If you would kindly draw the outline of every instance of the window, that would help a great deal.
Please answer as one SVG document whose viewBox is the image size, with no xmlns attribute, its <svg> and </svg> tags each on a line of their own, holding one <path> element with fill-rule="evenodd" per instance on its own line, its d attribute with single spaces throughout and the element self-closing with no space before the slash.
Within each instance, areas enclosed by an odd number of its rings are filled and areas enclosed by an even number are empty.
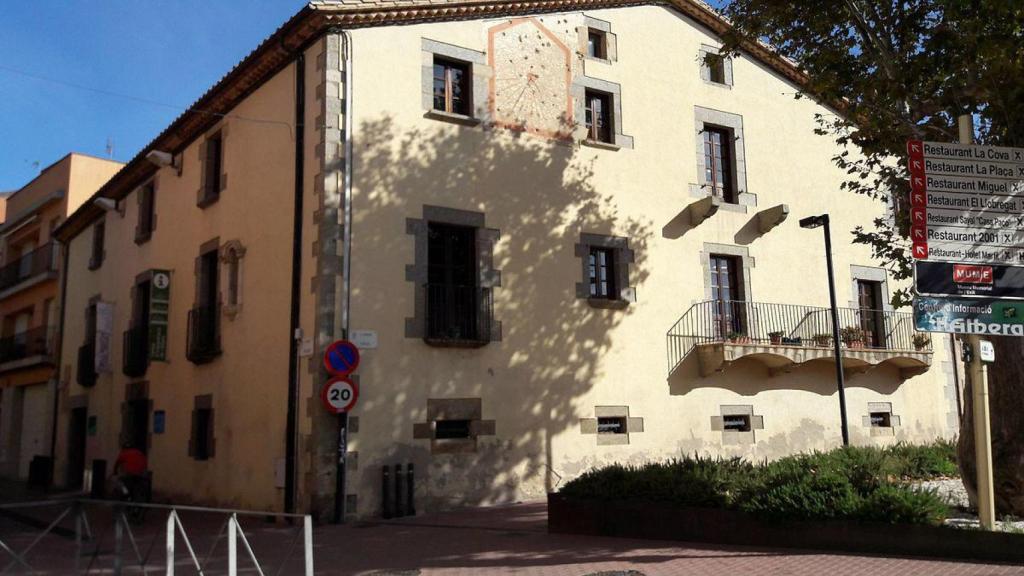
<svg viewBox="0 0 1024 576">
<path fill-rule="evenodd" d="M 219 273 L 220 250 L 216 238 L 207 244 L 196 262 L 197 282 L 196 304 L 189 313 L 188 328 L 187 358 L 194 363 L 199 364 L 211 361 L 220 354 L 219 313 L 220 309 Z"/>
<path fill-rule="evenodd" d="M 129 377 L 143 377 L 148 369 L 149 359 L 149 332 L 152 283 L 147 279 L 138 281 L 134 289 L 132 315 L 130 327 L 123 334 L 123 355 L 122 372 Z"/>
<path fill-rule="evenodd" d="M 882 283 L 877 281 L 863 280 L 857 279 L 858 313 L 860 321 L 860 328 L 866 340 L 865 344 L 869 347 L 882 348 L 886 347 L 885 336 L 885 319 L 881 301 Z"/>
<path fill-rule="evenodd" d="M 705 55 L 705 60 L 704 64 L 707 68 L 709 81 L 718 84 L 726 84 L 726 60 L 722 55 L 709 53 Z"/>
<path fill-rule="evenodd" d="M 429 223 L 428 228 L 427 310 L 426 334 L 428 342 L 445 342 L 450 343 L 467 342 L 486 343 L 490 338 L 490 293 L 479 286 L 477 260 L 476 228 L 449 224 Z"/>
<path fill-rule="evenodd" d="M 874 428 L 891 428 L 892 424 L 891 413 L 887 412 L 870 412 L 870 425 Z"/>
<path fill-rule="evenodd" d="M 86 310 L 85 327 L 85 341 L 78 351 L 76 374 L 76 378 L 79 385 L 87 388 L 95 385 L 98 376 L 96 368 L 97 314 L 97 306 L 95 301 L 90 303 Z"/>
<path fill-rule="evenodd" d="M 467 439 L 471 437 L 470 420 L 439 420 L 435 422 L 435 439 L 441 440 L 448 439 Z"/>
<path fill-rule="evenodd" d="M 89 264 L 89 270 L 97 270 L 102 264 L 105 254 L 104 248 L 105 232 L 105 222 L 101 220 L 94 225 L 93 230 L 92 246 Z"/>
<path fill-rule="evenodd" d="M 614 299 L 618 298 L 615 285 L 615 273 L 614 250 L 610 248 L 591 247 L 589 259 L 590 298 Z"/>
<path fill-rule="evenodd" d="M 591 58 L 604 60 L 608 59 L 607 42 L 607 37 L 605 32 L 589 27 L 587 39 L 587 57 Z"/>
<path fill-rule="evenodd" d="M 140 244 L 149 240 L 152 234 L 155 223 L 155 188 L 152 182 L 142 187 L 138 192 L 139 220 L 136 228 L 135 239 L 136 243 Z"/>
<path fill-rule="evenodd" d="M 751 419 L 750 415 L 725 415 L 723 418 L 723 427 L 725 431 L 744 432 L 752 432 Z"/>
<path fill-rule="evenodd" d="M 191 436 L 189 442 L 189 454 L 194 460 L 203 461 L 211 459 L 214 455 L 215 442 L 214 437 L 214 411 L 212 405 L 212 395 L 201 395 L 194 398 L 194 408 L 192 413 Z"/>
<path fill-rule="evenodd" d="M 609 94 L 591 90 L 585 90 L 585 119 L 588 132 L 588 139 L 596 142 L 613 143 L 613 125 L 611 113 L 611 98 Z"/>
<path fill-rule="evenodd" d="M 713 195 L 718 197 L 729 203 L 736 203 L 735 187 L 733 181 L 734 168 L 733 157 L 733 140 L 729 129 L 705 126 L 703 131 L 704 137 L 705 179 L 706 185 L 710 187 Z"/>
<path fill-rule="evenodd" d="M 203 181 L 198 203 L 199 207 L 205 207 L 217 201 L 223 188 L 223 130 L 207 138 L 204 144 L 203 157 Z"/>
<path fill-rule="evenodd" d="M 721 339 L 730 338 L 744 333 L 743 311 L 743 298 L 740 282 L 741 269 L 738 257 L 712 254 L 709 261 L 711 288 L 711 299 L 713 307 L 714 322 L 716 337 Z"/>
<path fill-rule="evenodd" d="M 433 68 L 433 106 L 434 110 L 447 113 L 469 116 L 471 108 L 471 90 L 469 64 L 435 56 Z"/>
<path fill-rule="evenodd" d="M 626 417 L 599 417 L 597 420 L 597 434 L 627 434 L 627 421 Z"/>
</svg>

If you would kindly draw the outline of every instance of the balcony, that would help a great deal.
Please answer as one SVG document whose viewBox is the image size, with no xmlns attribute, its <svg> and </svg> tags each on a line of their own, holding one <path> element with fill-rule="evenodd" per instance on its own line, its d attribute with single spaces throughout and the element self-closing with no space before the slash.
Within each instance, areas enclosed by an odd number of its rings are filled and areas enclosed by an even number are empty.
<svg viewBox="0 0 1024 576">
<path fill-rule="evenodd" d="M 426 289 L 426 335 L 424 339 L 430 345 L 444 347 L 483 347 L 491 341 L 493 310 L 493 301 L 490 289 L 473 286 L 463 286 L 440 284 L 427 284 Z"/>
<path fill-rule="evenodd" d="M 6 370 L 44 363 L 52 363 L 53 359 L 55 330 L 50 327 L 41 327 L 18 334 L 0 339 L 0 370 Z"/>
<path fill-rule="evenodd" d="M 91 343 L 87 343 L 78 348 L 77 367 L 76 373 L 78 384 L 83 387 L 88 388 L 95 385 L 98 377 L 95 364 L 95 344 Z"/>
<path fill-rule="evenodd" d="M 221 354 L 220 333 L 220 305 L 196 307 L 189 311 L 188 320 L 188 335 L 186 356 L 188 360 L 196 364 L 202 364 L 209 363 Z"/>
<path fill-rule="evenodd" d="M 123 356 L 122 371 L 124 375 L 133 378 L 145 376 L 149 364 L 148 347 L 148 326 L 141 327 L 135 327 L 125 331 L 123 337 Z"/>
<path fill-rule="evenodd" d="M 44 279 L 51 279 L 56 278 L 56 260 L 55 253 L 56 245 L 52 243 L 47 243 L 31 252 L 7 264 L 0 268 L 0 299 L 19 291 L 13 289 L 30 286 Z"/>
<path fill-rule="evenodd" d="M 773 377 L 812 362 L 834 362 L 835 354 L 832 339 L 832 315 L 830 309 L 797 305 L 744 302 L 722 302 L 708 301 L 694 304 L 667 334 L 669 375 L 673 375 L 691 354 L 696 354 L 702 378 L 723 371 L 732 363 L 742 358 L 758 361 L 767 367 Z M 841 352 L 844 370 L 850 373 L 863 373 L 882 365 L 891 365 L 899 369 L 901 378 L 905 379 L 926 372 L 932 363 L 931 339 L 928 335 L 915 332 L 912 313 L 840 307 L 838 314 L 841 331 Z"/>
</svg>

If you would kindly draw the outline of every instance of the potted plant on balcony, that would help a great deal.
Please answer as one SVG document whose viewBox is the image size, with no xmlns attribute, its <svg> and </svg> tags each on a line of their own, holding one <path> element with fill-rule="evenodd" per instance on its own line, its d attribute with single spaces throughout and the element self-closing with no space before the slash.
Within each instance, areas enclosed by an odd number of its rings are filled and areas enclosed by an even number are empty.
<svg viewBox="0 0 1024 576">
<path fill-rule="evenodd" d="M 920 332 L 918 332 L 913 335 L 912 340 L 913 345 L 916 351 L 921 351 L 925 350 L 929 346 L 931 342 L 931 338 L 929 334 Z"/>
<path fill-rule="evenodd" d="M 820 333 L 812 336 L 812 340 L 815 346 L 820 347 L 830 347 L 832 339 L 832 335 L 828 333 Z"/>
<path fill-rule="evenodd" d="M 841 339 L 848 348 L 855 349 L 864 348 L 864 331 L 857 327 L 853 326 L 847 326 L 840 331 Z"/>
<path fill-rule="evenodd" d="M 781 345 L 783 342 L 784 331 L 774 331 L 768 333 L 771 345 Z"/>
<path fill-rule="evenodd" d="M 730 343 L 743 344 L 747 344 L 751 343 L 751 339 L 746 334 L 742 332 L 735 331 L 728 334 L 727 338 Z"/>
</svg>

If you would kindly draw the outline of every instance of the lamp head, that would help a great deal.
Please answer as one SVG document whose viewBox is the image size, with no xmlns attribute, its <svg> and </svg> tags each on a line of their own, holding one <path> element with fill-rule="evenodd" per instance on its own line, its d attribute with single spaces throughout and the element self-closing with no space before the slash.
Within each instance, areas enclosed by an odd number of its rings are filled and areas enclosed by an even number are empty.
<svg viewBox="0 0 1024 576">
<path fill-rule="evenodd" d="M 817 228 L 829 223 L 829 218 L 828 214 L 823 214 L 804 218 L 799 221 L 800 228 L 811 229 Z"/>
</svg>

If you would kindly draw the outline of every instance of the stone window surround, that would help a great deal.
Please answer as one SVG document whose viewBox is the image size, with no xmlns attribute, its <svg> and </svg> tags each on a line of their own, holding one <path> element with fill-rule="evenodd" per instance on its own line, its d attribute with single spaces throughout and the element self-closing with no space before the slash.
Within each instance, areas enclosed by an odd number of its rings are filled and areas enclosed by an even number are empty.
<svg viewBox="0 0 1024 576">
<path fill-rule="evenodd" d="M 138 209 L 137 221 L 135 229 L 134 240 L 137 245 L 148 242 L 152 238 L 152 233 L 156 230 L 158 218 L 156 210 L 155 201 L 158 191 L 158 175 L 154 177 L 135 190 L 136 202 Z M 143 232 L 141 228 L 143 203 L 143 192 L 147 187 L 151 187 L 150 198 L 151 213 L 150 227 L 148 231 Z"/>
<path fill-rule="evenodd" d="M 199 186 L 196 205 L 201 208 L 205 208 L 217 202 L 223 192 L 227 189 L 228 181 L 226 155 L 229 127 L 226 122 L 222 122 L 208 131 L 202 138 L 198 147 Z M 206 153 L 207 141 L 219 135 L 221 141 L 220 182 L 219 190 L 215 193 L 206 190 Z"/>
<path fill-rule="evenodd" d="M 870 281 L 880 283 L 883 311 L 889 311 L 893 310 L 889 297 L 889 291 L 887 273 L 885 268 L 854 265 L 850 265 L 851 277 L 850 285 L 851 289 L 851 299 L 849 302 L 849 308 L 859 309 L 858 290 L 858 281 Z"/>
<path fill-rule="evenodd" d="M 756 415 L 752 405 L 720 405 L 720 415 L 711 417 L 711 430 L 722 432 L 722 439 L 723 445 L 743 445 L 756 443 L 755 430 L 764 430 L 764 420 L 762 415 Z M 730 416 L 748 416 L 750 420 L 750 430 L 745 432 L 726 430 L 724 424 L 725 418 Z"/>
<path fill-rule="evenodd" d="M 212 402 L 212 394 L 194 396 L 194 407 L 191 414 L 191 428 L 188 446 L 188 453 L 189 457 L 196 461 L 205 461 L 212 460 L 215 455 L 215 448 L 216 444 L 214 410 Z M 198 438 L 196 436 L 198 428 L 198 414 L 199 410 L 209 410 L 208 435 L 206 440 L 207 444 L 207 457 L 202 460 L 196 458 L 196 450 Z"/>
<path fill-rule="evenodd" d="M 222 311 L 230 320 L 234 320 L 242 309 L 243 298 L 244 258 L 247 250 L 238 239 L 234 239 L 223 244 L 220 248 L 220 260 L 222 264 L 222 274 L 223 278 L 221 285 L 227 289 L 228 297 L 222 306 Z M 233 302 L 231 295 L 231 276 L 234 263 L 237 276 L 234 281 L 236 289 Z"/>
<path fill-rule="evenodd" d="M 869 428 L 871 437 L 883 437 L 895 435 L 895 429 L 901 426 L 901 417 L 893 413 L 892 402 L 869 402 L 867 406 L 868 413 L 862 417 L 862 424 L 865 428 Z M 890 427 L 877 427 L 872 425 L 871 418 L 871 414 L 880 412 L 889 414 L 890 420 Z"/>
<path fill-rule="evenodd" d="M 709 55 L 720 55 L 720 47 L 704 44 L 702 44 L 699 49 L 698 61 L 700 66 L 700 72 L 702 80 L 709 85 L 730 89 L 733 87 L 733 71 L 732 58 L 728 57 L 723 57 L 724 75 L 724 83 L 720 83 L 712 81 L 710 75 L 710 68 L 706 63 L 706 57 Z"/>
<path fill-rule="evenodd" d="M 630 417 L 628 406 L 594 406 L 594 418 L 579 418 L 580 434 L 596 436 L 596 442 L 597 446 L 616 445 L 628 445 L 630 441 L 630 435 L 644 432 L 644 419 L 640 417 Z M 625 423 L 625 433 L 607 434 L 599 434 L 598 429 L 599 418 L 623 418 Z"/>
<path fill-rule="evenodd" d="M 742 301 L 752 301 L 751 269 L 756 266 L 756 259 L 750 255 L 748 247 L 713 243 L 704 243 L 703 249 L 699 254 L 704 277 L 705 301 L 712 300 L 710 257 L 714 255 L 730 256 L 738 258 L 741 264 L 742 272 L 740 280 L 740 287 L 742 294 Z"/>
<path fill-rule="evenodd" d="M 491 68 L 487 65 L 486 54 L 482 52 L 422 37 L 421 42 L 422 73 L 421 78 L 422 106 L 425 112 L 425 117 L 435 119 L 471 125 L 490 122 L 490 113 L 488 104 L 489 94 L 489 79 L 492 75 Z M 448 59 L 468 64 L 470 69 L 470 108 L 473 114 L 469 116 L 436 110 L 433 106 L 433 70 L 435 55 Z"/>
<path fill-rule="evenodd" d="M 414 264 L 406 265 L 406 281 L 414 283 L 414 316 L 406 319 L 405 334 L 406 338 L 426 338 L 426 291 L 424 287 L 428 281 L 428 229 L 430 223 L 447 224 L 476 228 L 476 244 L 479 287 L 493 289 L 501 286 L 501 271 L 493 269 L 493 254 L 494 244 L 500 239 L 500 230 L 485 227 L 485 213 L 428 205 L 423 205 L 421 219 L 406 218 L 406 233 L 413 236 L 415 241 L 414 254 Z M 501 340 L 502 329 L 501 322 L 492 318 L 490 341 L 496 342 Z"/>
<path fill-rule="evenodd" d="M 577 28 L 578 38 L 578 50 L 580 54 L 585 61 L 590 61 L 599 62 L 607 64 L 617 61 L 617 37 L 611 30 L 611 23 L 603 20 L 584 15 L 583 17 L 584 21 L 583 25 Z M 588 48 L 589 32 L 591 29 L 600 31 L 604 34 L 605 42 L 605 54 L 606 58 L 596 58 L 588 56 Z"/>
<path fill-rule="evenodd" d="M 757 196 L 748 192 L 745 158 L 745 145 L 742 116 L 694 105 L 698 184 L 690 186 L 691 196 L 702 198 L 712 194 L 707 188 L 705 169 L 705 156 L 703 132 L 706 125 L 727 129 L 733 137 L 732 141 L 733 163 L 733 177 L 736 189 L 737 201 L 733 204 L 723 202 L 719 208 L 745 213 L 749 207 L 757 207 Z"/>
<path fill-rule="evenodd" d="M 445 399 L 427 398 L 426 422 L 413 423 L 413 438 L 420 440 L 431 440 L 431 454 L 455 454 L 476 453 L 478 440 L 481 436 L 493 436 L 497 433 L 495 420 L 484 420 L 482 416 L 482 398 L 457 398 Z M 464 439 L 435 439 L 436 422 L 445 420 L 469 420 L 469 437 Z"/>
<path fill-rule="evenodd" d="M 628 247 L 629 238 L 607 235 L 584 233 L 580 233 L 579 243 L 574 245 L 575 256 L 581 259 L 581 281 L 576 284 L 576 299 L 586 299 L 590 306 L 597 308 L 610 308 L 619 309 L 627 307 L 630 302 L 635 302 L 635 288 L 629 284 L 629 267 L 635 262 L 634 251 Z M 592 298 L 590 294 L 589 277 L 589 260 L 590 250 L 595 247 L 612 249 L 614 253 L 613 260 L 615 283 L 618 294 L 617 299 Z"/>
<path fill-rule="evenodd" d="M 592 90 L 608 94 L 612 102 L 613 143 L 592 141 L 584 135 L 581 143 L 595 147 L 611 149 L 627 148 L 632 149 L 634 145 L 633 137 L 623 134 L 621 85 L 619 84 L 583 75 L 574 79 L 571 90 L 575 108 L 574 115 L 579 125 L 578 130 L 583 130 L 586 116 L 586 90 Z"/>
</svg>

